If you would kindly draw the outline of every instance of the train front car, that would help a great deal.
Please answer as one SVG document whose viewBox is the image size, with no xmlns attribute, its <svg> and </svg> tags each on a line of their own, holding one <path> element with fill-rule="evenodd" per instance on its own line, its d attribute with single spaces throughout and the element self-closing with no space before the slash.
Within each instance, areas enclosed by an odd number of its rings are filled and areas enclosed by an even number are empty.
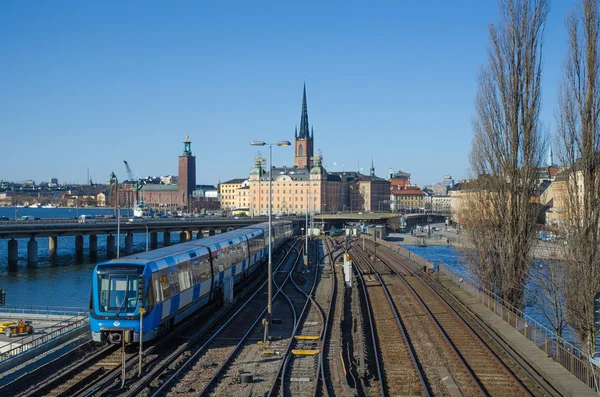
<svg viewBox="0 0 600 397">
<path fill-rule="evenodd" d="M 110 261 L 100 263 L 94 268 L 92 286 L 92 295 L 90 305 L 90 326 L 93 340 L 97 342 L 121 343 L 124 338 L 125 343 L 139 342 L 140 312 L 140 307 L 144 307 L 147 286 L 146 263 L 134 260 L 125 260 L 121 262 Z M 155 335 L 147 335 L 144 325 L 144 340 L 152 339 Z M 152 333 L 150 325 L 147 329 Z M 146 323 L 146 315 L 143 322 Z"/>
</svg>

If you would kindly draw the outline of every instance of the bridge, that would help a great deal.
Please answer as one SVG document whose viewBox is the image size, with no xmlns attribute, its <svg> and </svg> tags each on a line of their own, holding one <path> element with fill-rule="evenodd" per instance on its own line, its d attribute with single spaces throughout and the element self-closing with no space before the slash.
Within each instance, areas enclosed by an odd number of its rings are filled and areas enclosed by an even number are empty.
<svg viewBox="0 0 600 397">
<path fill-rule="evenodd" d="M 83 256 L 84 236 L 89 236 L 89 251 L 91 256 L 97 255 L 98 250 L 97 235 L 107 235 L 107 252 L 109 257 L 116 257 L 115 235 L 125 233 L 125 255 L 133 254 L 133 233 L 146 233 L 150 250 L 158 247 L 158 234 L 163 232 L 163 243 L 166 247 L 171 244 L 171 232 L 180 232 L 180 242 L 190 241 L 195 231 L 200 238 L 258 223 L 267 221 L 268 217 L 219 218 L 176 218 L 154 219 L 125 218 L 120 220 L 114 219 L 95 219 L 88 223 L 80 223 L 75 219 L 50 219 L 19 221 L 0 221 L 0 239 L 8 239 L 8 260 L 9 266 L 15 266 L 18 261 L 18 243 L 17 238 L 29 238 L 27 249 L 28 264 L 34 264 L 38 262 L 38 244 L 36 239 L 45 237 L 49 238 L 49 256 L 55 255 L 58 245 L 58 237 L 67 236 L 75 236 L 75 252 L 77 257 Z"/>
<path fill-rule="evenodd" d="M 430 223 L 444 222 L 447 217 L 447 214 L 441 213 L 417 213 L 405 214 L 383 213 L 360 213 L 326 214 L 321 214 L 314 217 L 316 221 L 321 221 L 325 224 L 325 228 L 332 226 L 342 227 L 344 223 L 352 222 L 376 224 L 387 224 L 394 220 L 403 216 L 407 228 L 410 228 L 416 225 Z"/>
</svg>

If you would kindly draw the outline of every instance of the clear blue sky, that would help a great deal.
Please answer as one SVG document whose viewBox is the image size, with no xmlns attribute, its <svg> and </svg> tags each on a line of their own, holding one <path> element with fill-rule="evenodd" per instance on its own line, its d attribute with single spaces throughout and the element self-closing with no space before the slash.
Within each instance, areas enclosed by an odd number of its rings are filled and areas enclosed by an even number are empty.
<svg viewBox="0 0 600 397">
<path fill-rule="evenodd" d="M 467 176 L 477 71 L 486 61 L 489 23 L 497 20 L 497 4 L 493 0 L 350 2 L 274 1 L 270 2 L 198 1 L 157 2 L 139 1 L 2 1 L 0 7 L 0 180 L 41 182 L 55 176 L 61 181 L 85 183 L 87 168 L 95 182 L 105 182 L 114 170 L 121 181 L 127 177 L 122 160 L 128 161 L 136 176 L 177 174 L 177 156 L 182 153 L 184 136 L 189 133 L 197 163 L 197 183 L 211 184 L 248 175 L 257 149 L 248 145 L 251 140 L 293 140 L 294 128 L 300 121 L 302 85 L 306 77 L 309 123 L 314 126 L 315 150 L 321 149 L 327 170 L 356 170 L 358 162 L 367 174 L 373 156 L 377 175 L 387 177 L 388 169 L 410 171 L 413 182 L 423 185 L 441 180 L 446 173 L 457 179 Z M 576 0 L 553 1 L 546 30 L 543 109 L 542 120 L 553 132 L 557 85 L 566 48 L 565 14 Z M 275 165 L 293 165 L 293 148 L 274 148 Z"/>
</svg>

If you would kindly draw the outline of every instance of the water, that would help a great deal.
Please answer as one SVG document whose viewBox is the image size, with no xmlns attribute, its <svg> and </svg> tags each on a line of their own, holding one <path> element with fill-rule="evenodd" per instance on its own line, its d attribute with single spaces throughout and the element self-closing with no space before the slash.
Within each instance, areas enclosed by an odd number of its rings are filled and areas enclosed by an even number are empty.
<svg viewBox="0 0 600 397">
<path fill-rule="evenodd" d="M 27 263 L 27 245 L 28 239 L 17 239 L 18 245 L 19 264 L 15 270 L 8 268 L 8 239 L 0 239 L 0 289 L 6 289 L 6 305 L 18 305 L 88 307 L 91 285 L 91 273 L 96 263 L 107 259 L 106 250 L 106 235 L 98 235 L 98 254 L 95 260 L 89 257 L 89 242 L 88 237 L 84 235 L 84 256 L 78 263 L 75 253 L 75 236 L 58 237 L 58 248 L 56 257 L 52 260 L 48 257 L 48 237 L 42 237 L 35 239 L 38 243 L 39 261 L 37 265 L 31 267 Z M 42 218 L 76 218 L 78 214 L 102 215 L 113 214 L 112 209 L 78 209 L 73 208 L 39 209 L 18 208 L 18 216 L 29 215 Z M 144 252 L 146 245 L 146 233 L 141 231 L 134 234 L 134 252 Z M 0 208 L 0 216 L 15 217 L 15 208 Z M 125 235 L 121 234 L 120 242 L 122 253 L 124 248 Z M 178 233 L 172 233 L 171 238 L 172 243 L 178 241 Z M 158 234 L 160 247 L 162 244 L 162 233 Z"/>
</svg>

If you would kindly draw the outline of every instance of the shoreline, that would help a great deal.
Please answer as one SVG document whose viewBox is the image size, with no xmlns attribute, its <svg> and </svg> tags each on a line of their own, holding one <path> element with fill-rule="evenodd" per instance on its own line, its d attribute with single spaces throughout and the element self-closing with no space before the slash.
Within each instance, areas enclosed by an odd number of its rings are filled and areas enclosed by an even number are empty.
<svg viewBox="0 0 600 397">
<path fill-rule="evenodd" d="M 451 246 L 460 249 L 466 249 L 470 247 L 461 236 L 451 232 L 442 232 L 438 235 L 434 235 L 429 238 L 421 236 L 413 236 L 409 234 L 397 233 L 391 233 L 383 241 L 401 246 L 420 246 L 423 238 L 426 246 Z M 559 244 L 550 243 L 539 239 L 533 249 L 532 255 L 535 260 L 564 260 L 564 255 Z"/>
</svg>

